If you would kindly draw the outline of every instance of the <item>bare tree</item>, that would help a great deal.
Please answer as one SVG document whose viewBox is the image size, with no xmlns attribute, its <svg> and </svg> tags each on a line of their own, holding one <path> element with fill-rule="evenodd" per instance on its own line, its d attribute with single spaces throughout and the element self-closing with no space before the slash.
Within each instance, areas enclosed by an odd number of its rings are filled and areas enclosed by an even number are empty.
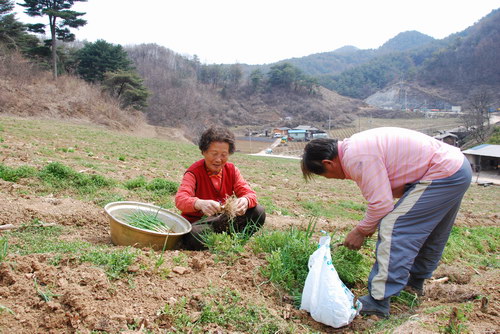
<svg viewBox="0 0 500 334">
<path fill-rule="evenodd" d="M 479 92 L 473 93 L 469 99 L 467 108 L 464 112 L 462 119 L 465 126 L 470 132 L 473 139 L 480 143 L 485 142 L 491 130 L 489 110 L 492 102 L 491 95 L 483 90 Z"/>
</svg>

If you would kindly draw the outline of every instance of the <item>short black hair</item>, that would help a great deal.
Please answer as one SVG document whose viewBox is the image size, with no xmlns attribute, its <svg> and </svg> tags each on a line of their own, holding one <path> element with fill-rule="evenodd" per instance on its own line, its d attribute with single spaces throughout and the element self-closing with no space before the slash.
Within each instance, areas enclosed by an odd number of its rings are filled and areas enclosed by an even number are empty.
<svg viewBox="0 0 500 334">
<path fill-rule="evenodd" d="M 198 145 L 201 152 L 205 152 L 209 147 L 212 142 L 225 142 L 229 144 L 229 154 L 233 154 L 235 151 L 235 137 L 233 132 L 226 128 L 222 127 L 212 126 L 203 132 L 199 140 L 199 144 Z"/>
<path fill-rule="evenodd" d="M 306 180 L 310 180 L 315 175 L 322 175 L 325 171 L 324 165 L 322 163 L 323 160 L 332 160 L 338 156 L 338 140 L 330 138 L 320 138 L 311 140 L 305 147 L 301 162 L 301 167 L 303 175 Z"/>
</svg>

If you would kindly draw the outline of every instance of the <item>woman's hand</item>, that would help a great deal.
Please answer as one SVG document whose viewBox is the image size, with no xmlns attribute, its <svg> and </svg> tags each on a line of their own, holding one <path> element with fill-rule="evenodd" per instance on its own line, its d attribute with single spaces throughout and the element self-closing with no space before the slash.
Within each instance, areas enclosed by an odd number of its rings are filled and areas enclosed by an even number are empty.
<svg viewBox="0 0 500 334">
<path fill-rule="evenodd" d="M 343 245 L 348 248 L 352 250 L 359 250 L 361 247 L 366 237 L 364 234 L 363 234 L 355 227 L 346 237 L 344 242 Z"/>
<path fill-rule="evenodd" d="M 245 197 L 241 197 L 237 199 L 236 204 L 236 215 L 239 216 L 244 215 L 248 208 L 249 203 L 247 198 Z"/>
<path fill-rule="evenodd" d="M 203 212 L 204 215 L 209 216 L 215 215 L 221 211 L 221 206 L 219 202 L 212 200 L 205 200 L 199 199 L 195 202 L 194 207 L 195 209 Z"/>
</svg>

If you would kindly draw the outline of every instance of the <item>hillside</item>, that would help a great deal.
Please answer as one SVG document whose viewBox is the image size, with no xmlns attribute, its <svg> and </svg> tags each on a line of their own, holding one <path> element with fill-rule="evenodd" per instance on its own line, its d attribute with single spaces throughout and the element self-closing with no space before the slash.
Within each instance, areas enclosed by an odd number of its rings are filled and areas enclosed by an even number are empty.
<svg viewBox="0 0 500 334">
<path fill-rule="evenodd" d="M 447 46 L 427 60 L 417 75 L 417 80 L 422 86 L 435 87 L 450 98 L 462 103 L 470 93 L 478 90 L 487 91 L 493 98 L 496 103 L 500 105 L 500 66 L 497 58 L 500 53 L 500 9 L 497 9 L 461 34 L 451 36 Z"/>
<path fill-rule="evenodd" d="M 190 139 L 195 138 L 207 125 L 215 123 L 233 127 L 249 127 L 296 126 L 303 123 L 325 128 L 329 123 L 338 128 L 344 126 L 360 115 L 379 115 L 383 108 L 448 108 L 452 105 L 466 105 L 471 92 L 483 91 L 491 95 L 494 107 L 500 99 L 500 69 L 496 60 L 500 43 L 500 10 L 495 10 L 470 28 L 438 41 L 416 31 L 401 32 L 375 50 L 360 50 L 353 46 L 346 46 L 333 51 L 300 58 L 286 59 L 277 63 L 258 66 L 249 66 L 242 64 L 201 64 L 197 57 L 189 58 L 154 44 L 133 45 L 126 48 L 127 54 L 150 92 L 148 104 L 143 113 L 120 110 L 117 103 L 101 92 L 98 87 L 86 84 L 68 76 L 56 83 L 43 79 L 31 80 L 29 85 L 23 87 L 24 91 L 15 90 L 22 85 L 8 83 L 15 75 L 5 75 L 2 111 L 17 114 L 86 119 L 92 122 L 122 129 L 131 129 L 139 124 L 175 128 L 185 132 Z M 286 75 L 294 76 L 293 80 L 284 84 L 273 84 L 270 75 L 274 68 L 289 63 Z M 34 65 L 10 64 L 4 61 L 2 66 L 13 73 L 17 65 L 23 68 L 18 75 L 21 81 L 33 75 L 28 73 Z M 79 46 L 75 43 L 74 50 L 67 50 L 71 56 Z M 68 71 L 74 71 L 73 65 L 69 59 Z M 30 84 L 38 82 L 43 84 L 36 88 Z"/>
<path fill-rule="evenodd" d="M 61 76 L 55 83 L 49 72 L 39 68 L 25 59 L 17 53 L 5 52 L 0 48 L 0 116 L 13 115 L 38 119 L 48 119 L 83 124 L 91 124 L 114 130 L 138 135 L 144 137 L 154 137 L 187 141 L 182 130 L 149 125 L 143 113 L 132 109 L 126 110 L 122 109 L 119 102 L 102 91 L 98 85 L 91 85 L 82 80 L 72 76 Z"/>
<path fill-rule="evenodd" d="M 431 109 L 450 110 L 453 105 L 453 102 L 445 97 L 439 96 L 439 93 L 434 89 L 427 89 L 424 87 L 420 87 L 414 84 L 404 83 L 397 83 L 379 91 L 365 99 L 365 102 L 370 105 L 386 109 L 402 110 L 411 109 L 426 110 Z"/>
<path fill-rule="evenodd" d="M 486 93 L 490 99 L 492 108 L 500 106 L 500 67 L 497 59 L 500 52 L 500 10 L 496 10 L 474 25 L 462 32 L 453 35 L 440 42 L 438 50 L 434 52 L 424 60 L 402 72 L 406 79 L 396 83 L 397 76 L 382 89 L 365 99 L 368 104 L 379 107 L 401 108 L 405 105 L 409 108 L 428 108 L 449 109 L 453 105 L 460 105 L 467 109 L 470 98 L 479 92 Z M 410 69 L 415 73 L 411 76 L 405 75 Z M 425 48 L 415 52 L 414 55 L 425 52 Z"/>
<path fill-rule="evenodd" d="M 402 52 L 420 48 L 425 46 L 435 41 L 435 39 L 427 35 L 421 33 L 417 31 L 405 31 L 407 32 L 402 32 L 392 38 L 377 49 L 377 54 L 389 53 L 398 52 Z"/>
<path fill-rule="evenodd" d="M 465 105 L 471 91 L 487 91 L 496 103 L 500 105 L 500 68 L 497 61 L 500 42 L 500 11 L 498 8 L 469 28 L 451 35 L 441 40 L 437 40 L 415 31 L 402 32 L 375 50 L 361 50 L 349 47 L 341 52 L 336 51 L 287 60 L 308 74 L 317 75 L 321 84 L 342 95 L 360 99 L 365 99 L 380 91 L 394 89 L 403 82 L 407 85 L 426 90 L 433 100 L 443 100 L 452 105 Z M 415 104 L 425 105 L 425 100 L 421 100 Z M 394 107 L 399 102 L 394 101 Z M 383 106 L 375 104 L 378 108 Z"/>
<path fill-rule="evenodd" d="M 128 53 L 140 75 L 144 78 L 144 83 L 152 93 L 146 115 L 151 124 L 184 128 L 190 133 L 196 134 L 209 124 L 216 123 L 228 126 L 283 126 L 287 124 L 295 126 L 306 123 L 323 126 L 330 117 L 335 124 L 342 125 L 350 123 L 355 115 L 367 106 L 361 101 L 342 96 L 322 87 L 316 87 L 314 93 L 298 88 L 277 88 L 261 87 L 255 90 L 245 77 L 238 84 L 227 81 L 221 83 L 214 80 L 209 83 L 203 83 L 199 76 L 208 71 L 225 71 L 224 67 L 216 65 L 205 66 L 177 54 L 163 47 L 153 44 L 145 44 L 126 48 Z M 234 67 L 228 67 L 229 71 Z"/>
<path fill-rule="evenodd" d="M 132 110 L 124 110 L 120 109 L 118 102 L 102 93 L 99 87 L 90 85 L 79 79 L 69 76 L 62 76 L 58 81 L 54 81 L 48 72 L 40 69 L 16 53 L 6 52 L 0 48 L 0 113 L 4 114 L 68 120 L 97 124 L 118 130 L 133 130 L 146 124 L 142 113 Z"/>
</svg>

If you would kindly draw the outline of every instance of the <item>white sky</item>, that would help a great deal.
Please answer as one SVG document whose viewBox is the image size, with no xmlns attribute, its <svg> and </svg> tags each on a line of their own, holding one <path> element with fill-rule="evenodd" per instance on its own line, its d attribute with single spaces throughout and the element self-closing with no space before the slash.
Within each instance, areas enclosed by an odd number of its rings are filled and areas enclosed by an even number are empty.
<svg viewBox="0 0 500 334">
<path fill-rule="evenodd" d="M 110 43 L 125 45 L 148 43 L 155 43 L 187 56 L 197 55 L 203 63 L 232 63 L 261 64 L 333 50 L 346 45 L 352 45 L 362 49 L 377 48 L 400 32 L 415 30 L 438 39 L 463 30 L 475 23 L 495 9 L 500 8 L 500 0 L 303 0 L 104 0 L 88 0 L 88 2 L 76 3 L 73 9 L 84 12 L 87 25 L 78 29 L 72 29 L 77 39 L 92 42 L 98 39 L 103 39 Z M 17 18 L 23 22 L 35 22 L 22 13 L 24 8 L 17 6 Z M 48 17 L 43 17 L 36 20 L 42 24 L 48 22 Z"/>
</svg>

